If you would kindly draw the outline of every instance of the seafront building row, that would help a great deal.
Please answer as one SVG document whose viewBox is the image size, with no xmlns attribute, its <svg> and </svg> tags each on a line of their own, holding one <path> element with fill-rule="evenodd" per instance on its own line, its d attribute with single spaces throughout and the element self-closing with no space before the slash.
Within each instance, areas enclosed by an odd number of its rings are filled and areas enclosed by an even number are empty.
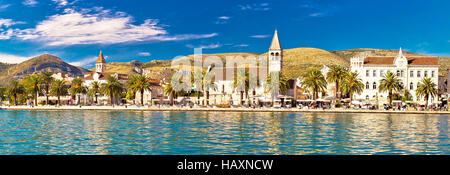
<svg viewBox="0 0 450 175">
<path fill-rule="evenodd" d="M 347 101 L 351 98 L 342 94 L 338 95 L 343 97 L 343 102 L 359 104 L 381 105 L 388 104 L 388 92 L 379 92 L 380 81 L 386 73 L 391 72 L 395 74 L 400 80 L 403 87 L 408 90 L 413 97 L 407 103 L 426 104 L 425 99 L 416 96 L 416 91 L 419 83 L 425 78 L 431 78 L 431 81 L 438 85 L 439 91 L 439 95 L 428 99 L 428 104 L 439 103 L 447 99 L 447 86 L 444 76 L 439 76 L 439 58 L 428 56 L 405 56 L 401 48 L 397 56 L 372 56 L 368 53 L 351 58 L 349 71 L 358 73 L 359 79 L 363 82 L 364 87 L 361 93 L 352 94 L 353 101 Z M 200 99 L 196 96 L 188 97 L 184 96 L 174 99 L 178 103 L 193 103 L 201 105 L 221 105 L 228 104 L 233 105 L 244 104 L 248 105 L 255 104 L 277 103 L 271 105 L 278 106 L 285 104 L 289 104 L 307 102 L 325 102 L 336 103 L 336 92 L 335 83 L 328 83 L 324 91 L 319 94 L 318 99 L 311 100 L 311 92 L 302 88 L 300 78 L 288 80 L 289 89 L 283 93 L 279 92 L 275 94 L 266 90 L 263 84 L 266 82 L 260 82 L 260 87 L 250 90 L 243 99 L 241 92 L 236 90 L 234 79 L 227 78 L 213 82 L 216 87 L 208 89 L 207 100 L 204 93 Z M 107 64 L 102 52 L 100 52 L 95 67 L 95 71 L 88 73 L 83 77 L 84 85 L 89 87 L 93 82 L 106 83 L 108 76 L 114 76 L 124 85 L 131 75 L 110 72 L 106 72 L 106 68 Z M 268 60 L 267 73 L 289 71 L 283 69 L 283 52 L 277 31 L 275 31 L 268 53 Z M 144 105 L 161 104 L 167 104 L 170 100 L 168 96 L 163 89 L 169 83 L 161 80 L 151 80 L 151 91 L 145 90 L 143 97 Z M 80 99 L 82 103 L 92 103 L 93 99 L 87 95 L 76 94 L 81 98 L 62 97 L 63 101 L 75 103 L 75 99 Z M 52 76 L 56 79 L 63 79 L 69 81 L 74 79 L 67 75 L 59 73 Z M 99 104 L 107 105 L 109 102 L 107 95 L 98 97 Z M 325 64 L 321 70 L 322 74 L 326 76 L 330 69 Z M 134 101 L 138 102 L 141 101 L 141 95 L 138 91 Z M 124 103 L 122 98 L 113 99 L 119 103 Z M 45 101 L 45 97 L 40 96 L 38 101 Z M 144 75 L 149 76 L 146 71 L 142 71 Z"/>
</svg>

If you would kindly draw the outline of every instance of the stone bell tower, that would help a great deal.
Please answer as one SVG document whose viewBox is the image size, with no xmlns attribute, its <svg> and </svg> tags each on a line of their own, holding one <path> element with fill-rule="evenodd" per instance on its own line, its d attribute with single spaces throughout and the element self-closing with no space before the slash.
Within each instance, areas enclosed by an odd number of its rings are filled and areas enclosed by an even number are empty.
<svg viewBox="0 0 450 175">
<path fill-rule="evenodd" d="M 269 72 L 280 72 L 282 71 L 283 55 L 283 51 L 278 37 L 277 30 L 275 30 L 274 36 L 270 47 L 269 50 Z"/>
<path fill-rule="evenodd" d="M 96 72 L 106 72 L 106 62 L 102 53 L 102 51 L 100 51 L 100 53 L 96 62 Z"/>
</svg>

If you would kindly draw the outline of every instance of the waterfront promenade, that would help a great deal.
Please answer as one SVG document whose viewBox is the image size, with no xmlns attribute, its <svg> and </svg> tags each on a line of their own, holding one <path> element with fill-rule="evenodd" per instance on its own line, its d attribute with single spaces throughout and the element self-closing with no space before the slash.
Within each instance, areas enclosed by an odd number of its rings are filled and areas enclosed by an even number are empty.
<svg viewBox="0 0 450 175">
<path fill-rule="evenodd" d="M 199 111 L 222 112 L 289 112 L 293 113 L 300 112 L 298 113 L 305 112 L 330 113 L 368 113 L 401 114 L 450 114 L 450 111 L 421 111 L 411 110 L 403 111 L 395 110 L 397 111 L 389 110 L 378 110 L 356 109 L 315 109 L 308 109 L 286 108 L 246 108 L 242 107 L 234 108 L 217 108 L 195 107 L 170 107 L 166 106 L 162 107 L 156 106 L 145 107 L 131 106 L 90 106 L 62 106 L 58 107 L 54 106 L 37 106 L 33 107 L 29 106 L 0 106 L 0 110 L 14 110 L 47 111 L 65 111 L 69 110 L 80 111 L 86 110 L 93 111 Z"/>
</svg>

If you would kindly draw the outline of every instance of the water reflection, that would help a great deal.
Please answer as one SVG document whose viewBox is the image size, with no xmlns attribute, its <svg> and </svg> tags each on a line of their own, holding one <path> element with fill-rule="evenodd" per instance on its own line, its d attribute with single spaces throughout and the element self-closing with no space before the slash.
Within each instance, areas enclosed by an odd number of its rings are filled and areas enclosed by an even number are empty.
<svg viewBox="0 0 450 175">
<path fill-rule="evenodd" d="M 0 111 L 0 154 L 156 154 L 449 154 L 448 116 L 430 115 L 352 114 L 290 113 L 259 113 L 177 112 L 110 112 L 76 111 Z"/>
</svg>

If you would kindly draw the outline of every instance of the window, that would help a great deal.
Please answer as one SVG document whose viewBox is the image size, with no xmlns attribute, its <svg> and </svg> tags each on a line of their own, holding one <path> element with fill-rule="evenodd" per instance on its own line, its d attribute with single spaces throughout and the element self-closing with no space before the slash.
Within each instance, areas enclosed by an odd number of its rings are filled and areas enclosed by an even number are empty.
<svg viewBox="0 0 450 175">
<path fill-rule="evenodd" d="M 419 71 L 417 71 L 417 77 L 421 77 L 421 72 Z"/>
<path fill-rule="evenodd" d="M 382 70 L 380 70 L 380 77 L 384 76 L 384 71 Z"/>
<path fill-rule="evenodd" d="M 366 95 L 366 100 L 369 100 L 369 95 Z"/>
<path fill-rule="evenodd" d="M 410 71 L 410 77 L 414 77 L 414 72 L 412 71 Z"/>
<path fill-rule="evenodd" d="M 434 77 L 434 73 L 436 72 L 432 71 L 431 72 L 431 77 Z"/>
<path fill-rule="evenodd" d="M 402 69 L 401 71 L 401 77 L 405 76 L 404 75 L 404 71 Z"/>
<path fill-rule="evenodd" d="M 366 70 L 366 77 L 369 77 L 369 70 Z"/>
<path fill-rule="evenodd" d="M 428 76 L 427 71 L 424 71 L 424 77 L 427 77 Z"/>
<path fill-rule="evenodd" d="M 366 82 L 366 89 L 367 89 L 371 88 L 369 86 L 369 82 Z"/>
<path fill-rule="evenodd" d="M 377 89 L 377 85 L 375 81 L 373 84 L 373 88 L 374 90 Z"/>
<path fill-rule="evenodd" d="M 397 77 L 400 77 L 400 72 L 401 71 L 397 70 Z"/>
<path fill-rule="evenodd" d="M 411 81 L 410 86 L 410 90 L 413 90 L 414 89 L 414 85 Z"/>
<path fill-rule="evenodd" d="M 376 77 L 376 70 L 373 70 L 373 77 Z"/>
</svg>

